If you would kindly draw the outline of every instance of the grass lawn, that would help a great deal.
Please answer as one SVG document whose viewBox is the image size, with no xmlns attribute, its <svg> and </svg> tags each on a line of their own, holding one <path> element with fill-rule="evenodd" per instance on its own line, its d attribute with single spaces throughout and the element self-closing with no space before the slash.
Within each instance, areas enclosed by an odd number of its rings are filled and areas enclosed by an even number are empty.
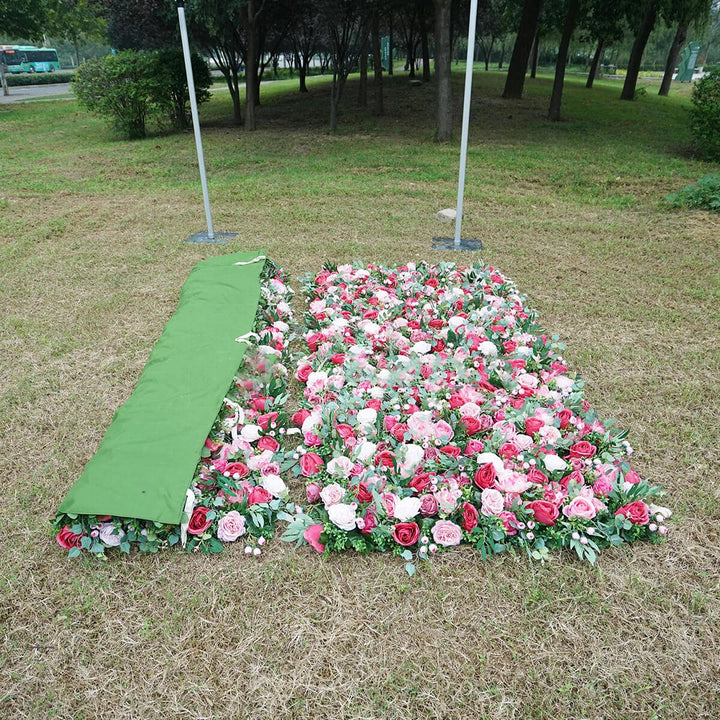
<svg viewBox="0 0 720 720">
<path fill-rule="evenodd" d="M 435 221 L 434 212 L 455 204 L 458 146 L 432 144 L 434 87 L 411 87 L 401 75 L 389 80 L 382 119 L 355 107 L 356 85 L 348 85 L 337 135 L 328 135 L 329 91 L 326 80 L 311 77 L 308 97 L 286 81 L 264 86 L 257 133 L 232 127 L 229 94 L 221 91 L 200 110 L 216 230 L 240 233 L 226 246 L 184 244 L 183 239 L 205 227 L 192 135 L 156 136 L 134 143 L 115 140 L 106 125 L 68 101 L 0 106 L 0 567 L 0 709 L 7 718 L 297 718 L 588 719 L 720 718 L 720 487 L 713 449 L 720 433 L 719 215 L 668 210 L 664 196 L 719 168 L 691 158 L 687 125 L 688 87 L 673 87 L 671 98 L 657 98 L 654 85 L 633 103 L 621 102 L 619 82 L 601 81 L 589 92 L 582 78 L 568 78 L 562 124 L 545 122 L 552 79 L 529 81 L 522 102 L 501 100 L 502 74 L 480 72 L 473 99 L 463 235 L 485 242 L 484 258 L 516 281 L 550 332 L 561 334 L 569 362 L 587 381 L 586 396 L 603 415 L 630 429 L 638 472 L 665 487 L 675 514 L 668 543 L 658 547 L 639 545 L 605 552 L 595 569 L 559 553 L 542 566 L 519 556 L 501 556 L 484 565 L 472 549 L 445 553 L 410 581 L 396 557 L 351 555 L 321 560 L 310 550 L 294 551 L 275 540 L 258 560 L 247 560 L 239 546 L 213 558 L 177 553 L 69 561 L 48 532 L 49 518 L 96 449 L 117 407 L 128 397 L 194 263 L 212 254 L 260 247 L 294 276 L 332 261 L 474 260 L 476 256 L 431 250 L 431 237 L 453 231 Z M 458 129 L 462 79 L 458 74 L 456 98 Z"/>
</svg>

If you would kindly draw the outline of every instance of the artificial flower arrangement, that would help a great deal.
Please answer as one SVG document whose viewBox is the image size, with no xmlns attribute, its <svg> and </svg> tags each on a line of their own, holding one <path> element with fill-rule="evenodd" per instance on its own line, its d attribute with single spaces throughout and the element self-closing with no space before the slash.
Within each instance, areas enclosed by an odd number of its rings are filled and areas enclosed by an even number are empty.
<svg viewBox="0 0 720 720">
<path fill-rule="evenodd" d="M 304 278 L 307 307 L 304 337 L 307 349 L 298 362 L 296 376 L 304 385 L 302 408 L 291 417 L 304 439 L 295 449 L 293 473 L 306 479 L 307 511 L 295 514 L 282 539 L 312 545 L 318 552 L 390 550 L 404 557 L 409 574 L 415 571 L 414 560 L 429 557 L 439 549 L 469 543 L 486 556 L 517 547 L 541 562 L 551 549 L 566 547 L 593 564 L 602 548 L 638 540 L 658 541 L 668 532 L 664 522 L 670 511 L 653 503 L 662 490 L 642 479 L 630 464 L 631 447 L 626 436 L 598 417 L 583 396 L 583 382 L 567 368 L 557 337 L 548 337 L 536 322 L 535 312 L 527 309 L 515 286 L 492 267 L 464 267 L 443 263 L 388 268 L 356 265 L 328 266 L 317 276 Z"/>
<path fill-rule="evenodd" d="M 281 443 L 286 423 L 283 407 L 287 397 L 286 368 L 290 359 L 287 348 L 291 335 L 292 312 L 290 304 L 291 291 L 283 274 L 269 260 L 265 265 L 261 279 L 261 296 L 254 324 L 254 333 L 246 340 L 249 346 L 204 446 L 184 511 L 185 521 L 177 526 L 132 518 L 58 514 L 54 523 L 57 541 L 73 558 L 85 550 L 103 558 L 107 548 L 116 547 L 128 554 L 134 544 L 141 552 L 154 552 L 167 547 L 182 546 L 191 551 L 219 552 L 227 542 L 245 541 L 245 553 L 258 555 L 267 539 L 273 535 L 278 513 L 294 505 L 286 503 L 287 489 L 281 477 Z"/>
<path fill-rule="evenodd" d="M 296 376 L 302 387 L 301 407 L 288 419 L 286 412 L 293 316 L 286 277 L 269 262 L 262 277 L 262 293 L 252 342 L 202 450 L 182 525 L 167 525 L 129 518 L 58 515 L 55 521 L 56 540 L 74 557 L 84 550 L 103 558 L 107 547 L 154 552 L 173 545 L 211 553 L 241 539 L 248 554 L 258 555 L 280 519 L 288 524 L 282 539 L 326 553 L 353 549 L 359 552 L 389 551 L 402 556 L 411 575 L 418 559 L 427 559 L 440 550 L 465 543 L 478 549 L 482 557 L 519 549 L 543 562 L 551 549 L 569 548 L 593 564 L 603 548 L 637 540 L 661 541 L 671 511 L 654 503 L 663 491 L 642 479 L 629 463 L 632 449 L 624 433 L 598 418 L 583 395 L 583 381 L 567 368 L 558 339 L 545 334 L 512 283 L 492 267 L 416 264 L 393 268 L 355 265 L 327 266 L 320 274 L 303 279 L 307 309 L 300 329 L 304 350 L 295 360 Z M 306 508 L 292 503 L 283 475 L 304 480 Z"/>
</svg>

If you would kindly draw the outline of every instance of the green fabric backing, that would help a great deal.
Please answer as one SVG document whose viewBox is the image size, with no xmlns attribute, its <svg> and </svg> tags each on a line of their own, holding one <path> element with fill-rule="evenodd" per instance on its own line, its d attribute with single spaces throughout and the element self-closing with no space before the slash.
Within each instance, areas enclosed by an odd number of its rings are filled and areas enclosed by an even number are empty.
<svg viewBox="0 0 720 720">
<path fill-rule="evenodd" d="M 206 259 L 193 268 L 182 290 L 177 310 L 168 322 L 155 346 L 131 396 L 117 411 L 97 451 L 60 506 L 60 511 L 72 514 L 112 515 L 175 524 L 181 522 L 186 493 L 192 481 L 201 450 L 247 347 L 234 339 L 252 330 L 260 295 L 260 277 L 265 260 L 242 266 L 233 264 L 263 256 L 262 252 L 243 252 Z"/>
</svg>

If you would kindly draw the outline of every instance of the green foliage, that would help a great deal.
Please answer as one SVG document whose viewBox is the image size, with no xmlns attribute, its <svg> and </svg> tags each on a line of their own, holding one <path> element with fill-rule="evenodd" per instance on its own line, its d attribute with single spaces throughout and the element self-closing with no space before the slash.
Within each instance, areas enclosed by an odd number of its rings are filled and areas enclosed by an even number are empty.
<svg viewBox="0 0 720 720">
<path fill-rule="evenodd" d="M 720 161 L 720 70 L 715 70 L 695 83 L 691 99 L 694 106 L 690 109 L 690 127 L 695 149 L 704 159 L 712 161 Z"/>
<path fill-rule="evenodd" d="M 128 50 L 84 63 L 76 71 L 73 87 L 79 103 L 89 111 L 109 119 L 120 134 L 129 139 L 143 138 L 146 134 L 146 121 L 151 118 L 168 120 L 174 127 L 185 127 L 188 122 L 187 107 L 189 100 L 182 53 L 174 50 L 143 52 Z M 197 102 L 202 103 L 210 97 L 207 88 L 211 85 L 210 74 L 204 61 L 197 56 L 193 58 L 193 71 L 195 75 Z"/>
<path fill-rule="evenodd" d="M 10 74 L 6 75 L 7 84 L 11 87 L 15 87 L 33 85 L 42 85 L 73 82 L 74 77 L 74 73 L 70 72 L 53 72 L 51 73 L 32 73 Z"/>
<path fill-rule="evenodd" d="M 720 212 L 720 174 L 711 174 L 704 177 L 694 184 L 686 187 L 676 193 L 667 196 L 667 199 L 670 203 L 672 207 L 680 207 L 709 210 L 715 212 Z"/>
</svg>

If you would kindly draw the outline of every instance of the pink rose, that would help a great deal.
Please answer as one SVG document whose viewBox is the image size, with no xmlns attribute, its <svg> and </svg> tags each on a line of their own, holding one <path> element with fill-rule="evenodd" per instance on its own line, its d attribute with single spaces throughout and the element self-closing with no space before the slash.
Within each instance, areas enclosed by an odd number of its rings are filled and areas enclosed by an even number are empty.
<svg viewBox="0 0 720 720">
<path fill-rule="evenodd" d="M 498 515 L 502 522 L 507 535 L 513 535 L 517 534 L 517 519 L 513 512 L 504 510 Z"/>
<path fill-rule="evenodd" d="M 462 539 L 462 529 L 454 523 L 448 520 L 440 520 L 436 522 L 431 531 L 434 541 L 439 545 L 447 547 L 452 546 L 459 545 Z"/>
<path fill-rule="evenodd" d="M 303 536 L 306 541 L 318 552 L 323 553 L 325 549 L 325 545 L 319 541 L 324 528 L 324 524 L 313 524 L 304 531 Z"/>
<path fill-rule="evenodd" d="M 497 490 L 491 488 L 487 488 L 482 491 L 482 503 L 481 510 L 482 514 L 489 516 L 498 515 L 504 508 L 504 500 L 502 494 Z"/>
<path fill-rule="evenodd" d="M 319 501 L 320 497 L 320 493 L 321 487 L 316 483 L 309 483 L 306 487 L 306 498 L 309 503 L 315 503 Z"/>
<path fill-rule="evenodd" d="M 563 508 L 563 514 L 567 517 L 577 517 L 587 519 L 591 519 L 595 517 L 597 512 L 592 500 L 582 496 L 577 496 Z"/>
<path fill-rule="evenodd" d="M 423 516 L 428 517 L 435 516 L 438 512 L 438 503 L 433 494 L 425 494 L 420 497 L 421 501 L 420 512 Z"/>
<path fill-rule="evenodd" d="M 227 542 L 233 542 L 243 535 L 246 531 L 245 522 L 245 518 L 236 511 L 232 510 L 222 517 L 218 522 L 217 536 L 220 541 Z"/>
<path fill-rule="evenodd" d="M 381 496 L 381 500 L 387 516 L 389 519 L 393 519 L 394 517 L 395 506 L 397 498 L 393 493 L 383 493 Z"/>
</svg>

